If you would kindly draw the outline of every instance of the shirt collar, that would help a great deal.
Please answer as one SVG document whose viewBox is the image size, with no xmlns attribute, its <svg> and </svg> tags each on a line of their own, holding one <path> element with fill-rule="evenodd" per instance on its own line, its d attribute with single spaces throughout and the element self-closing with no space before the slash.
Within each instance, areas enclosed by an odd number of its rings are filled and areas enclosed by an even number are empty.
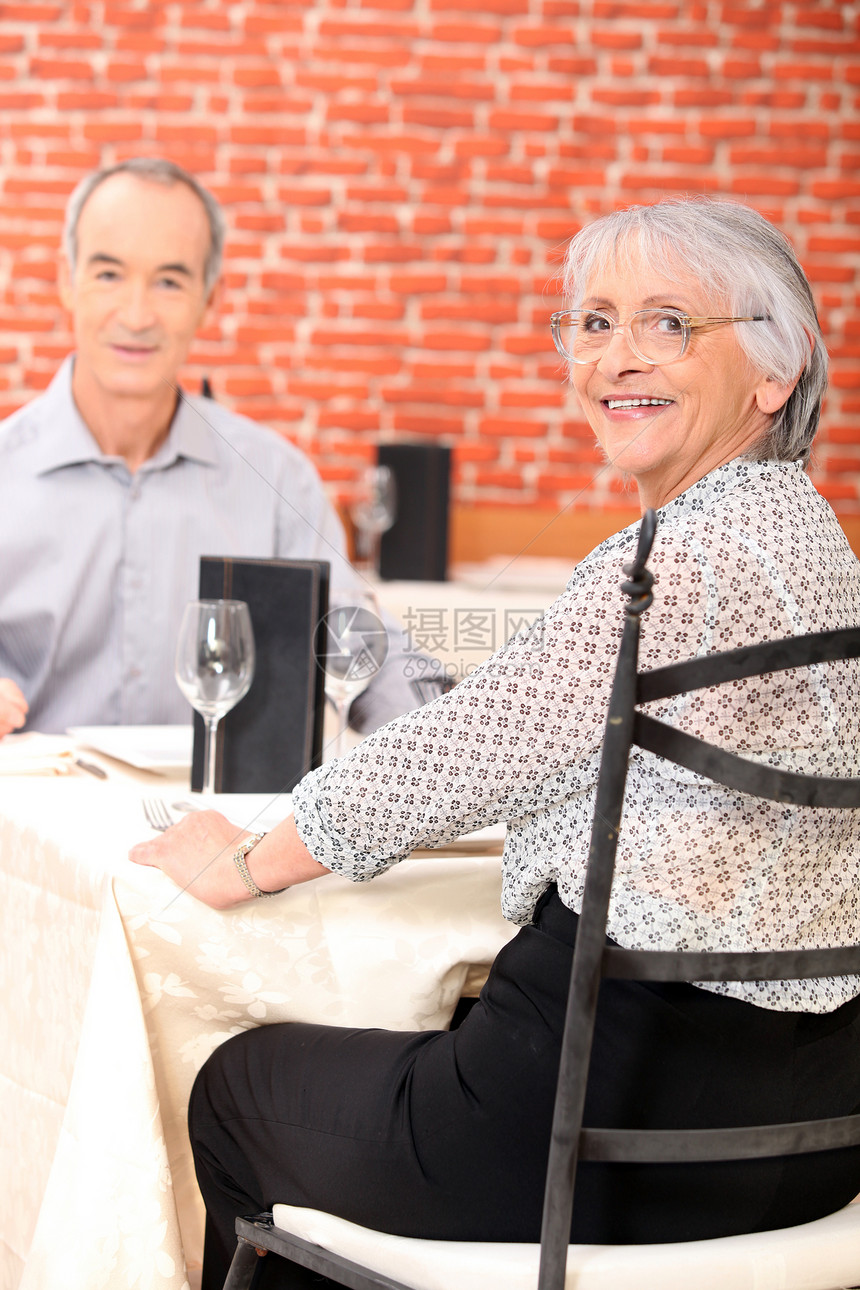
<svg viewBox="0 0 860 1290">
<path fill-rule="evenodd" d="M 104 465 L 116 463 L 119 459 L 104 454 L 86 424 L 75 403 L 72 390 L 74 356 L 70 355 L 64 361 L 40 401 L 44 433 L 39 434 L 37 472 L 41 475 L 64 467 L 93 462 Z M 203 408 L 208 401 L 187 396 L 180 388 L 177 408 L 166 440 L 155 455 L 141 466 L 141 470 L 164 469 L 183 457 L 209 465 L 216 465 L 215 433 Z"/>
<path fill-rule="evenodd" d="M 767 474 L 783 471 L 796 474 L 804 471 L 803 463 L 770 460 L 758 461 L 737 457 L 711 471 L 661 508 L 658 515 L 678 519 L 691 515 L 708 513 L 728 495 Z"/>
</svg>

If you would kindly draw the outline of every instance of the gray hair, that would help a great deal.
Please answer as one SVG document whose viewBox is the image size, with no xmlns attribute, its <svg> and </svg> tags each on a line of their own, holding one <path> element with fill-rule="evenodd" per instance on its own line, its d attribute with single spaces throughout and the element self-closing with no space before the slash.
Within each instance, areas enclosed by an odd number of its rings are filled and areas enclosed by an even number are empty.
<svg viewBox="0 0 860 1290">
<path fill-rule="evenodd" d="M 77 231 L 82 210 L 92 193 L 106 180 L 117 174 L 128 173 L 149 181 L 168 186 L 183 182 L 202 202 L 208 220 L 210 236 L 209 247 L 204 265 L 204 288 L 207 295 L 220 277 L 225 236 L 225 221 L 219 204 L 210 192 L 201 185 L 197 179 L 177 164 L 162 158 L 133 158 L 90 173 L 74 189 L 67 204 L 63 236 L 63 246 L 70 270 L 74 271 L 77 255 Z"/>
<path fill-rule="evenodd" d="M 759 213 L 741 204 L 702 197 L 673 197 L 649 206 L 636 206 L 612 213 L 587 226 L 572 239 L 565 262 L 564 288 L 573 308 L 578 306 L 593 276 L 622 261 L 628 249 L 634 248 L 650 269 L 673 281 L 688 276 L 699 282 L 719 310 L 731 315 L 766 315 L 770 322 L 735 324 L 738 343 L 755 371 L 784 384 L 799 378 L 791 395 L 747 457 L 760 460 L 808 460 L 827 383 L 828 361 L 810 285 L 788 240 Z M 811 353 L 808 332 L 814 339 Z"/>
</svg>

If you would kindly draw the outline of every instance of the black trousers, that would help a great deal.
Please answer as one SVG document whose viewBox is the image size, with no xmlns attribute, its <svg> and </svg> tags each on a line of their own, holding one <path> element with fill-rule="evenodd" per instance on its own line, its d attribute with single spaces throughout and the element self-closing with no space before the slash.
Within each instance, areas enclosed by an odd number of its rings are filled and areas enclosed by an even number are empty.
<svg viewBox="0 0 860 1290">
<path fill-rule="evenodd" d="M 198 1176 L 208 1214 L 203 1290 L 220 1290 L 235 1245 L 234 1218 L 285 1203 L 324 1209 L 366 1226 L 398 1234 L 463 1240 L 538 1241 L 550 1127 L 576 918 L 552 890 L 540 903 L 535 918 L 499 955 L 478 1003 L 456 1031 L 408 1033 L 287 1023 L 248 1031 L 217 1048 L 198 1076 L 190 1101 L 189 1122 Z M 601 990 L 585 1118 L 592 1125 L 644 1127 L 708 1127 L 860 1112 L 860 998 L 827 1015 L 772 1012 L 689 985 L 605 981 Z M 641 1243 L 698 1239 L 792 1225 L 835 1211 L 860 1192 L 860 1148 L 796 1158 L 667 1166 L 580 1164 L 571 1239 L 586 1242 Z M 304 1273 L 272 1258 L 265 1286 L 304 1286 Z"/>
</svg>

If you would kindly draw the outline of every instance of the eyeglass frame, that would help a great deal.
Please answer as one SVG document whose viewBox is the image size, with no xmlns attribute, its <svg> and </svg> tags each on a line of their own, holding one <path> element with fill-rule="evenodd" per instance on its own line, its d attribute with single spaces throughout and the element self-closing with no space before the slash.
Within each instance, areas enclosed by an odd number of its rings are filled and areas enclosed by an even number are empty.
<svg viewBox="0 0 860 1290">
<path fill-rule="evenodd" d="M 624 323 L 615 321 L 605 311 L 597 309 L 579 309 L 556 311 L 550 317 L 550 328 L 555 348 L 564 359 L 582 366 L 595 364 L 600 362 L 617 331 L 626 331 L 628 343 L 634 354 L 642 361 L 651 366 L 663 366 L 679 361 L 686 353 L 693 331 L 697 327 L 755 321 L 773 321 L 769 315 L 722 317 L 693 317 L 678 309 L 652 307 L 634 311 Z M 637 346 L 629 326 L 637 316 L 649 313 L 664 313 L 676 316 L 683 327 L 681 351 L 675 358 L 657 361 L 644 355 Z M 612 330 L 602 350 L 592 359 L 577 358 L 566 351 L 561 344 L 559 331 L 562 320 L 574 315 L 581 315 L 585 313 L 596 315 L 610 323 Z"/>
</svg>

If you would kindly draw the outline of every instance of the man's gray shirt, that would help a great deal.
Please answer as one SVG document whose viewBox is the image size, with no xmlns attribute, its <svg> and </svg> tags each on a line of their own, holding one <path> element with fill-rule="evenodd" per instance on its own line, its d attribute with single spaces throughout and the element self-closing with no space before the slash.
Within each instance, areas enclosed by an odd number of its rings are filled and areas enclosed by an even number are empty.
<svg viewBox="0 0 860 1290">
<path fill-rule="evenodd" d="M 334 589 L 364 585 L 346 560 L 343 530 L 311 462 L 297 449 L 271 431 L 209 400 L 182 395 L 165 444 L 132 475 L 122 458 L 104 456 L 80 415 L 72 397 L 72 358 L 67 358 L 47 390 L 0 425 L 0 675 L 13 678 L 31 705 L 26 728 L 57 732 L 74 725 L 185 723 L 192 715 L 174 680 L 174 652 L 183 606 L 197 595 L 201 555 L 328 560 Z M 353 707 L 353 723 L 367 731 L 417 705 L 403 657 L 404 639 L 394 630 L 388 662 Z"/>
</svg>

